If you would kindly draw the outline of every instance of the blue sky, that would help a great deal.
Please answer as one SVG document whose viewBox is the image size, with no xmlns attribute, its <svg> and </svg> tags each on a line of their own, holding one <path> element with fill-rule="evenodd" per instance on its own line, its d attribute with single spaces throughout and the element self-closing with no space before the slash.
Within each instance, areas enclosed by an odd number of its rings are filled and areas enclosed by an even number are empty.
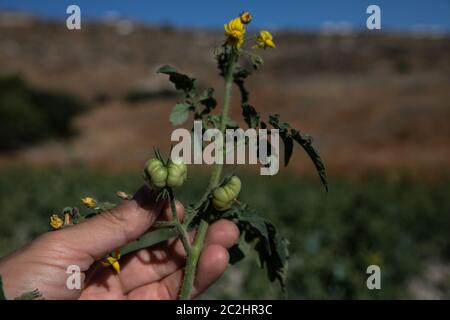
<svg viewBox="0 0 450 320">
<path fill-rule="evenodd" d="M 244 9 L 251 11 L 254 17 L 253 27 L 320 29 L 325 23 L 348 24 L 357 29 L 364 28 L 367 16 L 366 11 L 367 5 L 376 4 L 380 6 L 382 11 L 382 29 L 414 30 L 418 28 L 435 28 L 442 30 L 450 31 L 450 0 L 435 0 L 429 1 L 421 0 L 338 0 L 278 0 L 274 1 L 264 0 L 233 1 L 205 0 L 165 0 L 161 1 L 139 0 L 22 0 L 0 0 L 0 9 L 14 9 L 25 10 L 41 16 L 57 19 L 65 19 L 67 16 L 65 12 L 68 5 L 75 4 L 80 6 L 83 19 L 93 19 L 102 17 L 106 15 L 117 14 L 140 21 L 154 23 L 165 23 L 181 27 L 212 28 L 221 28 L 223 23 Z"/>
</svg>

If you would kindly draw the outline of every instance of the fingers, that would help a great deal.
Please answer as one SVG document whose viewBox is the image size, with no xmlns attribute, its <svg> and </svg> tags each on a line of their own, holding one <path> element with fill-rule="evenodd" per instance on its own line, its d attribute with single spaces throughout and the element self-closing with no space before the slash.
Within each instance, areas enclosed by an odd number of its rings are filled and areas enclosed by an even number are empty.
<svg viewBox="0 0 450 320">
<path fill-rule="evenodd" d="M 167 204 L 163 201 L 155 202 L 156 195 L 143 185 L 138 191 L 132 200 L 125 201 L 114 209 L 89 219 L 80 224 L 60 231 L 55 233 L 68 247 L 88 254 L 94 259 L 98 259 L 103 257 L 110 252 L 136 239 L 148 230 L 157 218 L 162 210 Z"/>
<path fill-rule="evenodd" d="M 200 258 L 197 271 L 193 291 L 192 289 L 191 298 L 194 298 L 204 291 L 216 281 L 221 276 L 228 266 L 229 258 L 228 252 L 224 247 L 217 245 L 209 245 L 203 252 Z M 173 299 L 177 297 L 184 272 L 185 271 L 181 269 L 164 279 L 159 285 L 164 288 L 163 292 L 167 291 L 168 299 Z"/>
<path fill-rule="evenodd" d="M 119 276 L 121 280 L 124 292 L 129 292 L 139 287 L 162 279 L 182 268 L 185 263 L 185 253 L 181 241 L 177 239 L 172 239 L 161 244 L 148 249 L 141 250 L 125 258 L 122 264 L 122 271 Z M 229 248 L 235 244 L 239 236 L 239 231 L 235 224 L 227 220 L 219 220 L 210 226 L 204 243 L 205 249 L 211 245 L 217 245 L 223 248 Z M 195 235 L 191 233 L 191 239 Z"/>
<path fill-rule="evenodd" d="M 194 286 L 191 298 L 195 297 L 205 290 L 219 278 L 226 269 L 229 259 L 228 251 L 223 246 L 215 244 L 211 244 L 204 249 L 199 260 Z M 134 290 L 128 295 L 128 299 L 161 299 L 165 300 L 178 298 L 178 297 L 183 276 L 183 269 L 178 269 L 178 270 L 162 280 L 162 281 L 145 285 Z"/>
</svg>

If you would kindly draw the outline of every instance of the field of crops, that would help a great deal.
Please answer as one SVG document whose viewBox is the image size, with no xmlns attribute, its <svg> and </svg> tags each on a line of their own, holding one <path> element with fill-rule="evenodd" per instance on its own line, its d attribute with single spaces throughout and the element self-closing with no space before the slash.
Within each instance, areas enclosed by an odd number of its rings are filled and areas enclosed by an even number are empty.
<svg viewBox="0 0 450 320">
<path fill-rule="evenodd" d="M 252 175 L 244 178 L 242 197 L 254 205 L 262 215 L 271 219 L 290 240 L 291 258 L 289 263 L 289 298 L 398 298 L 419 297 L 412 284 L 427 278 L 427 268 L 434 264 L 447 265 L 450 257 L 450 218 L 450 178 L 446 177 L 434 182 L 425 182 L 397 175 L 372 175 L 363 179 L 353 180 L 331 177 L 329 194 L 323 191 L 315 177 L 301 177 L 285 179 L 282 175 L 270 178 Z M 17 248 L 49 229 L 48 219 L 51 214 L 69 205 L 79 205 L 80 198 L 87 195 L 93 195 L 102 200 L 116 201 L 114 193 L 119 190 L 133 192 L 142 180 L 138 173 L 103 173 L 77 168 L 62 170 L 37 170 L 19 168 L 0 172 L 0 256 Z M 255 267 L 257 262 L 254 256 L 240 262 L 236 268 L 230 268 L 217 284 L 205 294 L 204 298 L 278 298 L 280 294 L 277 284 L 268 285 L 264 273 Z M 189 185 L 180 190 L 182 202 L 189 203 L 199 196 L 206 182 L 206 174 L 191 174 Z M 382 290 L 368 290 L 366 286 L 366 267 L 371 264 L 380 264 L 382 273 Z M 438 297 L 450 298 L 450 282 L 441 281 L 438 287 L 428 289 Z"/>
</svg>

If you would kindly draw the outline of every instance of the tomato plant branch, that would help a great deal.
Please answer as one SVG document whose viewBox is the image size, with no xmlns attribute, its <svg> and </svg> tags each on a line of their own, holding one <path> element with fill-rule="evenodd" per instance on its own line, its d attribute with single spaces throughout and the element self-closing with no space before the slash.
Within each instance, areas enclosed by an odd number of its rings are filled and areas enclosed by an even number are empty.
<svg viewBox="0 0 450 320">
<path fill-rule="evenodd" d="M 172 188 L 168 188 L 169 197 L 170 205 L 172 213 L 173 218 L 173 222 L 186 253 L 187 257 L 189 257 L 191 252 L 191 246 L 188 235 L 187 230 L 185 225 L 181 223 L 178 217 L 177 211 L 176 208 L 175 199 Z"/>
<path fill-rule="evenodd" d="M 208 222 L 202 219 L 198 227 L 196 236 L 190 254 L 188 255 L 184 277 L 180 293 L 180 299 L 189 299 L 193 288 L 198 261 L 202 250 L 205 237 L 209 226 Z M 224 80 L 224 97 L 219 130 L 224 134 L 229 115 L 230 108 L 231 88 L 232 90 L 234 68 L 237 57 L 233 51 L 229 56 L 228 64 Z M 209 189 L 212 190 L 219 184 L 223 166 L 223 164 L 216 163 L 213 168 L 209 184 Z"/>
<path fill-rule="evenodd" d="M 225 82 L 224 95 L 223 106 L 221 116 L 220 126 L 219 130 L 221 131 L 222 135 L 224 135 L 229 115 L 230 105 L 231 91 L 233 83 L 233 76 L 236 56 L 234 52 L 232 52 L 229 57 L 228 66 L 224 81 Z M 213 168 L 209 186 L 212 190 L 214 188 L 218 185 L 221 176 L 223 165 L 224 164 L 216 163 Z"/>
</svg>

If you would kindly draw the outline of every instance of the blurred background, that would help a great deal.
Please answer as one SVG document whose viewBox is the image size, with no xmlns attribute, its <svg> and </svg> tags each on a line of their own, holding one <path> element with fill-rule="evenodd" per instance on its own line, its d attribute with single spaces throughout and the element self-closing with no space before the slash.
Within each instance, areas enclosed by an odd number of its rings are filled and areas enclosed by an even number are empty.
<svg viewBox="0 0 450 320">
<path fill-rule="evenodd" d="M 78 205 L 81 197 L 88 195 L 112 201 L 117 190 L 132 192 L 142 183 L 140 172 L 142 165 L 153 153 L 153 145 L 168 151 L 172 129 L 168 120 L 170 109 L 182 97 L 174 91 L 167 78 L 154 72 L 162 65 L 169 64 L 196 78 L 200 86 L 213 86 L 220 102 L 222 86 L 211 51 L 223 42 L 223 25 L 243 10 L 250 10 L 254 18 L 249 30 L 269 29 L 273 34 L 278 49 L 261 51 L 265 65 L 249 79 L 250 101 L 266 119 L 269 113 L 278 113 L 296 127 L 314 137 L 329 173 L 330 192 L 324 192 L 309 160 L 300 149 L 295 152 L 290 164 L 274 177 L 257 176 L 258 168 L 247 168 L 239 174 L 246 176 L 242 196 L 264 216 L 273 220 L 290 242 L 291 255 L 288 282 L 289 298 L 340 299 L 418 298 L 433 299 L 450 298 L 450 125 L 450 0 L 425 1 L 244 1 L 222 2 L 200 1 L 167 1 L 156 3 L 148 1 L 0 1 L 0 256 L 18 248 L 49 228 L 48 217 L 68 205 Z M 203 298 L 277 298 L 281 296 L 277 284 L 267 285 L 264 270 L 255 269 L 256 258 L 252 256 L 229 270 Z M 189 186 L 181 191 L 181 197 L 187 204 L 198 198 L 206 182 L 208 171 L 192 168 Z M 371 264 L 380 265 L 382 274 L 381 290 L 368 290 L 366 286 L 366 267 Z M 81 7 L 81 30 L 67 30 L 66 9 L 72 3 Z M 372 3 L 381 7 L 381 30 L 368 30 L 366 9 Z M 241 117 L 236 93 L 233 116 Z"/>
</svg>

